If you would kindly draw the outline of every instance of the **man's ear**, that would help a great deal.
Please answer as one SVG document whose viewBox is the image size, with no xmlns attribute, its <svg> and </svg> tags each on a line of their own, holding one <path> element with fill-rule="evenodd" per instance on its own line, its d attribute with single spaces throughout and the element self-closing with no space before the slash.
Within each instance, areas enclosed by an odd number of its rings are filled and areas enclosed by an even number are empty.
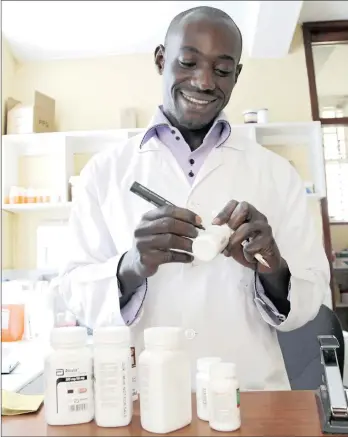
<svg viewBox="0 0 348 437">
<path fill-rule="evenodd" d="M 160 75 L 162 75 L 164 67 L 164 55 L 165 49 L 163 45 L 160 45 L 156 47 L 154 54 L 154 58 L 157 69 Z"/>
<path fill-rule="evenodd" d="M 238 79 L 243 67 L 243 64 L 238 64 L 236 70 L 235 81 L 236 83 Z"/>
</svg>

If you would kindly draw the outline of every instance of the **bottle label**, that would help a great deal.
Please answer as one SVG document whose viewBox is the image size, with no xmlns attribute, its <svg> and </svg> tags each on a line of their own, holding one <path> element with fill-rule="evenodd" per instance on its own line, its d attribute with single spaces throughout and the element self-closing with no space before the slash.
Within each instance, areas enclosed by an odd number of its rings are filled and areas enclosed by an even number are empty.
<svg viewBox="0 0 348 437">
<path fill-rule="evenodd" d="M 240 417 L 240 400 L 239 389 L 234 394 L 233 392 L 227 393 L 216 393 L 212 392 L 210 396 L 211 396 L 211 420 L 221 423 L 221 424 L 230 423 L 230 421 Z"/>
<path fill-rule="evenodd" d="M 131 358 L 132 376 L 132 395 L 133 399 L 136 399 L 138 394 L 137 387 L 137 382 L 136 373 L 137 375 L 136 368 L 136 364 L 135 347 L 131 347 Z"/>
<path fill-rule="evenodd" d="M 128 398 L 129 394 L 128 387 L 127 363 L 123 361 L 121 362 L 112 362 L 98 363 L 95 367 L 95 386 L 97 402 L 100 404 L 100 409 L 115 409 L 122 413 L 122 417 L 128 417 Z"/>
<path fill-rule="evenodd" d="M 91 383 L 91 379 L 87 372 L 77 367 L 70 367 L 72 368 L 56 369 L 56 396 L 57 414 L 61 412 L 60 410 L 67 409 L 69 413 L 77 413 L 86 411 L 89 407 L 90 396 L 92 396 Z"/>
</svg>

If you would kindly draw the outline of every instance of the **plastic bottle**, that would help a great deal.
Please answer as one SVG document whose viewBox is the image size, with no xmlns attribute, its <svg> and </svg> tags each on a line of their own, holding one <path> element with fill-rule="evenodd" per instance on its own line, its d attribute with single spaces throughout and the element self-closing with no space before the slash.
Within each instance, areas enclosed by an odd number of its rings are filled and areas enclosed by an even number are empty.
<svg viewBox="0 0 348 437">
<path fill-rule="evenodd" d="M 83 327 L 62 327 L 51 330 L 51 345 L 54 350 L 45 360 L 44 378 L 45 382 L 45 399 L 44 397 L 46 422 L 50 425 L 70 425 L 90 422 L 94 416 L 93 380 L 92 376 L 92 356 L 87 346 L 87 330 Z"/>
<path fill-rule="evenodd" d="M 227 245 L 232 232 L 232 231 L 227 224 L 222 225 L 213 225 L 207 226 L 205 230 L 200 232 L 198 236 L 193 240 L 192 251 L 194 257 L 201 261 L 209 261 L 213 260 L 216 256 L 224 250 Z"/>
<path fill-rule="evenodd" d="M 209 397 L 209 424 L 212 429 L 223 432 L 231 432 L 239 429 L 241 425 L 240 406 L 239 384 L 236 375 L 236 368 L 234 363 L 225 363 L 224 362 L 213 364 L 210 368 Z"/>
<path fill-rule="evenodd" d="M 144 330 L 145 349 L 139 356 L 138 366 L 140 401 L 141 424 L 144 429 L 151 433 L 165 434 L 184 427 L 190 424 L 192 420 L 191 384 L 190 363 L 184 348 L 184 334 L 180 328 L 168 327 L 157 327 Z"/>
<path fill-rule="evenodd" d="M 209 385 L 210 375 L 209 373 L 211 365 L 217 363 L 221 362 L 221 358 L 217 357 L 205 357 L 197 360 L 196 390 L 196 396 L 197 414 L 198 418 L 205 421 L 209 421 Z"/>
<path fill-rule="evenodd" d="M 15 186 L 11 186 L 9 193 L 9 203 L 12 204 L 16 204 L 20 203 L 20 191 L 19 187 Z"/>
<path fill-rule="evenodd" d="M 124 325 L 117 327 L 103 327 L 95 329 L 93 334 L 94 346 L 95 412 L 95 419 L 98 426 L 105 427 L 117 427 L 126 426 L 131 422 L 133 411 L 132 388 L 132 374 L 130 340 L 130 329 Z"/>
<path fill-rule="evenodd" d="M 25 304 L 5 304 L 5 303 L 1 305 L 2 319 L 2 327 L 1 331 L 2 339 L 1 337 L 2 342 L 10 342 L 19 341 L 23 339 L 25 328 Z"/>
</svg>

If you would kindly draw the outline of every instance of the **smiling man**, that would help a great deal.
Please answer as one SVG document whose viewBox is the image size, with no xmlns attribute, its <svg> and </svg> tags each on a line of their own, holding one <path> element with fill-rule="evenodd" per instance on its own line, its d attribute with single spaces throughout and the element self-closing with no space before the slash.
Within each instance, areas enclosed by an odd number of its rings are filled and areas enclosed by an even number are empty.
<svg viewBox="0 0 348 437">
<path fill-rule="evenodd" d="M 163 101 L 145 132 L 93 158 L 82 171 L 80 191 L 71 216 L 71 246 L 67 252 L 67 262 L 61 273 L 61 293 L 67 305 L 81 323 L 91 328 L 105 324 L 126 324 L 132 327 L 137 355 L 143 348 L 143 329 L 152 326 L 181 326 L 186 334 L 193 370 L 198 356 L 217 356 L 236 363 L 242 389 L 288 389 L 289 384 L 275 330 L 287 331 L 298 328 L 315 317 L 329 288 L 329 272 L 327 260 L 309 214 L 304 187 L 298 175 L 288 162 L 245 137 L 229 123 L 222 111 L 229 101 L 241 70 L 242 37 L 236 24 L 222 11 L 208 7 L 198 7 L 182 13 L 171 22 L 164 44 L 155 49 L 155 64 L 163 80 Z M 224 252 L 208 263 L 199 262 L 192 257 L 192 243 L 198 233 L 197 224 L 228 224 L 234 231 Z M 177 207 L 155 208 L 129 191 L 135 180 L 172 202 Z M 260 265 L 253 256 L 259 252 L 269 265 L 269 269 Z"/>
</svg>

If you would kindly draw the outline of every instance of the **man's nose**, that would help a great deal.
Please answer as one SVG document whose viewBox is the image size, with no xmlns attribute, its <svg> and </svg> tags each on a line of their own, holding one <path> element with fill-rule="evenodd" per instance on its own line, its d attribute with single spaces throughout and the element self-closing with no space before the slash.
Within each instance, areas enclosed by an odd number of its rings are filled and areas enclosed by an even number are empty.
<svg viewBox="0 0 348 437">
<path fill-rule="evenodd" d="M 215 88 L 215 84 L 213 74 L 213 72 L 208 69 L 197 69 L 191 80 L 191 85 L 196 88 L 202 91 L 213 91 Z"/>
</svg>

